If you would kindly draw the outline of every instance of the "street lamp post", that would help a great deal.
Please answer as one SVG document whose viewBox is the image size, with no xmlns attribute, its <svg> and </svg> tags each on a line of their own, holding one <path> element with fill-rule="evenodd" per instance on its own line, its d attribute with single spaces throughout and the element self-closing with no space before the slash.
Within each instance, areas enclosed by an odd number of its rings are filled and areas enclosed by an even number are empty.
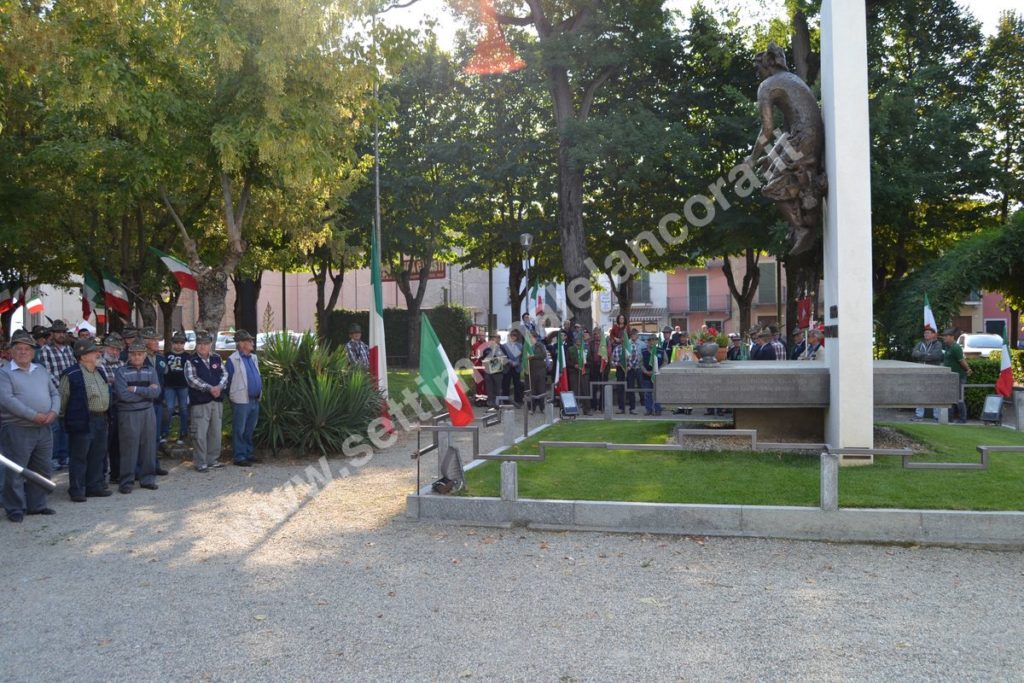
<svg viewBox="0 0 1024 683">
<path fill-rule="evenodd" d="M 530 233 L 522 233 L 520 236 L 520 243 L 523 248 L 526 257 L 525 262 L 525 275 L 527 296 L 529 295 L 530 287 L 529 271 L 530 263 L 530 257 L 529 253 L 533 242 L 533 235 Z M 526 311 L 529 312 L 529 304 L 527 303 Z"/>
</svg>

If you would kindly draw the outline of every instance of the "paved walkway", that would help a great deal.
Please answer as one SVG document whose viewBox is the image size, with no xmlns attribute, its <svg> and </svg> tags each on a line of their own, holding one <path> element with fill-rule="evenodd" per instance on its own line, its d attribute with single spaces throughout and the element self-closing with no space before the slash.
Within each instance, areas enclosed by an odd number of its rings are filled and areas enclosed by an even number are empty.
<svg viewBox="0 0 1024 683">
<path fill-rule="evenodd" d="M 249 469 L 230 467 L 202 476 L 180 465 L 160 480 L 161 488 L 72 505 L 61 491 L 52 498 L 58 516 L 29 518 L 21 525 L 0 522 L 0 573 L 6 580 L 0 610 L 0 681 L 457 680 L 575 681 L 768 679 L 827 680 L 1018 679 L 1024 664 L 1024 553 L 750 540 L 540 532 L 433 526 L 403 521 L 404 497 L 415 485 L 408 438 L 347 477 L 335 478 L 317 495 L 299 500 L 285 485 L 304 465 L 264 465 Z M 345 462 L 331 461 L 332 474 Z"/>
</svg>

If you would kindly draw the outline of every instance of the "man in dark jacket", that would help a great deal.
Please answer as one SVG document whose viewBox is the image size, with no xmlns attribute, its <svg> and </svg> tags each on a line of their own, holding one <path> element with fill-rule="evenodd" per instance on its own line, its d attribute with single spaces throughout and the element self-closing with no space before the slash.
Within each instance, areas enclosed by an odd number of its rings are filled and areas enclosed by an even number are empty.
<svg viewBox="0 0 1024 683">
<path fill-rule="evenodd" d="M 111 401 L 111 392 L 105 369 L 98 366 L 100 351 L 92 338 L 84 338 L 74 342 L 73 353 L 79 362 L 62 373 L 59 386 L 61 401 L 61 416 L 64 429 L 69 437 L 69 496 L 73 502 L 85 502 L 88 497 L 104 497 L 112 495 L 104 480 L 104 464 L 107 458 L 108 438 L 108 412 Z"/>
</svg>

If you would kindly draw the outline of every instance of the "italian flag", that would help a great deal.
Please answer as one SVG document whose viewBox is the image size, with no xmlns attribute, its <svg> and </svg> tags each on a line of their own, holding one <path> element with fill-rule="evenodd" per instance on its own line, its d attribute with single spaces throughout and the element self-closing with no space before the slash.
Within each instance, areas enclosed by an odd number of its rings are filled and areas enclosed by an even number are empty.
<svg viewBox="0 0 1024 683">
<path fill-rule="evenodd" d="M 381 416 L 387 423 L 388 432 L 393 431 L 387 406 L 388 390 L 388 384 L 386 350 L 383 315 L 382 273 L 381 272 L 379 246 L 375 228 L 372 232 L 371 249 L 371 280 L 373 292 L 373 302 L 369 314 L 369 331 L 368 335 L 369 357 L 369 370 L 377 389 L 382 395 L 384 399 Z"/>
<path fill-rule="evenodd" d="M 1006 398 L 1010 398 L 1012 395 L 1014 383 L 1011 366 L 1011 357 L 1008 347 L 1005 343 L 1001 352 L 1000 371 L 995 387 L 996 392 Z"/>
<path fill-rule="evenodd" d="M 444 399 L 453 426 L 465 426 L 474 420 L 474 410 L 457 376 L 426 315 L 421 315 L 420 356 L 420 366 L 421 390 L 424 394 Z"/>
<path fill-rule="evenodd" d="M 5 284 L 0 291 L 0 314 L 7 312 L 13 307 L 13 296 L 9 288 Z"/>
<path fill-rule="evenodd" d="M 36 297 L 26 302 L 25 306 L 27 310 L 30 314 L 42 313 L 44 309 L 44 306 L 41 299 L 38 297 Z"/>
<path fill-rule="evenodd" d="M 150 247 L 151 251 L 158 256 L 174 277 L 181 289 L 187 289 L 198 290 L 197 283 L 193 272 L 186 263 L 154 248 Z"/>
<path fill-rule="evenodd" d="M 127 293 L 123 285 L 113 276 L 107 273 L 103 273 L 104 301 L 107 307 L 125 318 L 130 316 L 131 308 L 129 302 Z"/>
<path fill-rule="evenodd" d="M 102 288 L 98 281 L 91 274 L 87 273 L 83 276 L 82 295 L 82 304 L 83 318 L 87 320 L 90 314 L 92 305 L 102 303 Z"/>
<path fill-rule="evenodd" d="M 568 374 L 565 369 L 565 365 L 564 346 L 561 331 L 557 336 L 557 358 L 554 382 L 554 394 L 558 394 L 564 391 L 568 393 L 569 387 Z"/>
<path fill-rule="evenodd" d="M 924 327 L 926 328 L 930 327 L 935 333 L 939 332 L 927 294 L 925 294 L 924 301 L 924 307 L 923 311 L 924 319 Z"/>
<path fill-rule="evenodd" d="M 106 324 L 106 310 L 104 306 L 98 305 L 95 307 L 95 311 L 97 326 L 102 326 Z"/>
</svg>

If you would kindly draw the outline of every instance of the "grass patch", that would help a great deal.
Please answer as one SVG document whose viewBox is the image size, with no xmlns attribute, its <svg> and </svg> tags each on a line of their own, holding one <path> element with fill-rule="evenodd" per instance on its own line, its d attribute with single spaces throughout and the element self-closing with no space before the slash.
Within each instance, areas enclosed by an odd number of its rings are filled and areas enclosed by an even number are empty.
<svg viewBox="0 0 1024 683">
<path fill-rule="evenodd" d="M 777 453 L 726 452 L 618 451 L 568 448 L 549 451 L 546 462 L 519 462 L 519 496 L 540 499 L 616 500 L 642 502 L 816 506 L 819 501 L 819 464 L 816 455 Z M 989 510 L 1024 510 L 1024 454 L 996 454 L 991 455 L 988 471 L 903 470 L 899 457 L 877 457 L 874 466 L 841 469 L 840 475 L 840 504 L 845 507 L 895 507 L 925 509 Z M 894 428 L 921 442 L 929 452 L 916 456 L 921 460 L 935 461 L 976 460 L 976 445 L 1024 445 L 1024 435 L 1004 429 L 922 424 L 889 424 Z M 560 423 L 540 433 L 543 440 L 588 440 L 621 443 L 666 443 L 676 423 L 648 421 Z M 500 470 L 497 462 L 489 462 L 466 473 L 470 495 L 499 496 Z M 512 453 L 537 453 L 540 438 L 534 437 L 517 446 Z"/>
</svg>

